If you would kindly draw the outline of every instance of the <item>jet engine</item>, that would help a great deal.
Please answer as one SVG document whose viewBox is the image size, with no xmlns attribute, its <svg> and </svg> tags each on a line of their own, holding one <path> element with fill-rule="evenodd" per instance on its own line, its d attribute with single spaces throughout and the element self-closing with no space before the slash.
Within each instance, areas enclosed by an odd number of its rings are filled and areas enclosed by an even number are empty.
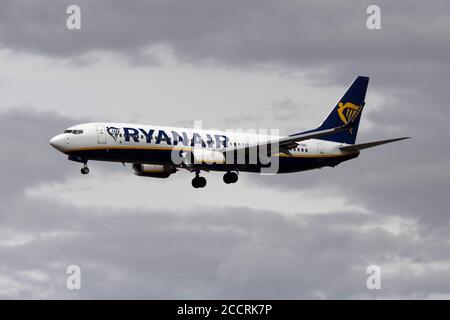
<svg viewBox="0 0 450 320">
<path fill-rule="evenodd" d="M 142 176 L 157 178 L 168 178 L 169 176 L 177 171 L 175 167 L 167 165 L 144 164 L 133 164 L 132 167 L 133 172 L 135 175 Z"/>
</svg>

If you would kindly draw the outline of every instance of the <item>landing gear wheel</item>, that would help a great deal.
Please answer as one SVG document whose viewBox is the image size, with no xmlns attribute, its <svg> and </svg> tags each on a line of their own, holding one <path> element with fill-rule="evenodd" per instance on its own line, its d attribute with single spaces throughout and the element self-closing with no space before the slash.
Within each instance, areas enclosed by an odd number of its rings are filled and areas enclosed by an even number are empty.
<svg viewBox="0 0 450 320">
<path fill-rule="evenodd" d="M 207 183 L 206 178 L 203 177 L 199 177 L 200 188 L 204 188 L 205 187 Z"/>
<path fill-rule="evenodd" d="M 81 168 L 81 174 L 83 174 L 84 175 L 89 173 L 89 168 L 87 166 L 83 166 L 85 167 Z"/>
<path fill-rule="evenodd" d="M 193 178 L 192 182 L 192 186 L 195 188 L 203 188 L 205 187 L 207 182 L 205 178 L 197 176 L 198 177 Z"/>
<path fill-rule="evenodd" d="M 226 184 L 235 183 L 238 181 L 238 177 L 237 173 L 233 172 L 228 172 L 224 174 L 223 179 L 223 180 Z"/>
</svg>

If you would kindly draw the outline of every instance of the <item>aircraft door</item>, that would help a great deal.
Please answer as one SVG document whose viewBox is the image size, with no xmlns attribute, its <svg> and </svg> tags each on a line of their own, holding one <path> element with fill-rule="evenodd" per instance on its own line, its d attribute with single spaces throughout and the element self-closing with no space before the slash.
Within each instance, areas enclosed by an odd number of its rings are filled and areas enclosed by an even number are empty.
<svg viewBox="0 0 450 320">
<path fill-rule="evenodd" d="M 106 137 L 105 128 L 102 126 L 96 126 L 97 131 L 98 135 L 98 144 L 106 144 Z"/>
<path fill-rule="evenodd" d="M 318 155 L 318 160 L 321 161 L 322 161 L 322 160 L 324 156 L 324 147 L 322 143 L 317 143 Z"/>
</svg>

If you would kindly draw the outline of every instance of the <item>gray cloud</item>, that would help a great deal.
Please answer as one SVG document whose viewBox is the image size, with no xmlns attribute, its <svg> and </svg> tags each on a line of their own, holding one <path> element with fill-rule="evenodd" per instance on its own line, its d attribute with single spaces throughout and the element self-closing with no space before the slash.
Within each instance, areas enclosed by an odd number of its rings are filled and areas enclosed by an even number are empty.
<svg viewBox="0 0 450 320">
<path fill-rule="evenodd" d="M 2 149 L 8 156 L 1 157 L 0 161 L 2 181 L 7 183 L 2 183 L 0 189 L 3 196 L 15 195 L 16 194 L 31 183 L 37 183 L 51 179 L 55 179 L 61 175 L 61 171 L 65 171 L 69 172 L 70 165 L 65 161 L 61 161 L 61 156 L 54 150 L 48 147 L 50 138 L 61 132 L 66 128 L 73 124 L 74 119 L 70 119 L 60 115 L 48 112 L 42 113 L 38 113 L 31 107 L 15 107 L 2 112 L 0 119 L 0 125 L 8 134 L 9 138 L 2 141 Z"/>
<path fill-rule="evenodd" d="M 421 62 L 433 60 L 439 63 L 446 63 L 450 42 L 441 40 L 449 35 L 448 7 L 445 1 L 435 2 L 433 6 L 424 6 L 422 2 L 395 2 L 381 1 L 383 31 L 369 31 L 366 27 L 366 8 L 371 2 L 357 2 L 349 1 L 326 5 L 311 1 L 299 3 L 264 1 L 239 1 L 213 2 L 200 0 L 182 1 L 129 1 L 125 4 L 120 1 L 77 1 L 82 9 L 82 31 L 68 31 L 65 26 L 65 8 L 73 2 L 50 0 L 44 5 L 31 1 L 2 1 L 0 32 L 3 46 L 23 51 L 37 52 L 66 58 L 95 50 L 109 50 L 138 55 L 144 48 L 162 44 L 170 46 L 180 58 L 190 61 L 216 61 L 228 64 L 239 64 L 272 63 L 294 65 L 302 67 L 311 65 L 315 68 L 319 65 L 338 68 L 343 63 L 364 66 L 359 72 L 372 71 L 388 67 L 387 62 L 394 60 L 402 66 L 405 55 L 419 67 Z M 390 65 L 391 72 L 395 75 L 395 70 Z"/>
</svg>

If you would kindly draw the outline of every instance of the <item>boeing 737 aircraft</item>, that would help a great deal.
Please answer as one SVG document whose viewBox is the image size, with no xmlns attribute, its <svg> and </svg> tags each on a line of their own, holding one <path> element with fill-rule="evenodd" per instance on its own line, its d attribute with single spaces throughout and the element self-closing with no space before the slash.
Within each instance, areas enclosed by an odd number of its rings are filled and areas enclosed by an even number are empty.
<svg viewBox="0 0 450 320">
<path fill-rule="evenodd" d="M 50 145 L 68 156 L 69 160 L 83 163 L 81 174 L 89 174 L 88 160 L 109 161 L 124 163 L 132 163 L 132 169 L 135 175 L 158 178 L 166 178 L 180 169 L 186 169 L 196 174 L 191 183 L 194 188 L 204 188 L 207 180 L 199 175 L 201 171 L 224 171 L 223 181 L 227 184 L 238 182 L 238 172 L 261 172 L 270 168 L 275 168 L 275 173 L 288 173 L 314 169 L 329 166 L 333 167 L 343 162 L 357 157 L 361 150 L 384 144 L 409 138 L 407 137 L 356 144 L 355 143 L 369 79 L 368 77 L 358 76 L 324 121 L 318 128 L 285 136 L 202 130 L 124 123 L 89 123 L 72 126 L 50 140 Z"/>
</svg>

